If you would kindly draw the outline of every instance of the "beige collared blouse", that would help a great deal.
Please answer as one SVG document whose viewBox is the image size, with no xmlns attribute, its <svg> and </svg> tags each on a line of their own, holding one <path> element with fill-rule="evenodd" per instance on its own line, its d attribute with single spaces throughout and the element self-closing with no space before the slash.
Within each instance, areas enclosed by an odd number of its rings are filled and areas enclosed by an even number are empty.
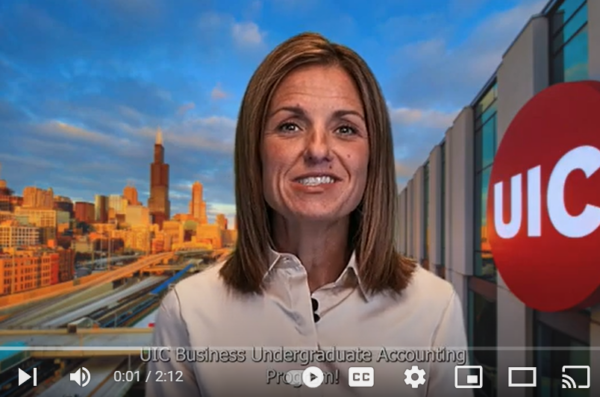
<svg viewBox="0 0 600 397">
<path fill-rule="evenodd" d="M 148 363 L 147 369 L 153 373 L 146 385 L 146 397 L 178 396 L 229 397 L 242 396 L 390 396 L 465 397 L 473 395 L 472 389 L 455 388 L 455 365 L 466 365 L 467 347 L 462 309 L 457 295 L 449 283 L 421 267 L 417 268 L 407 289 L 399 296 L 367 293 L 360 282 L 354 255 L 338 280 L 310 294 L 306 271 L 296 256 L 272 251 L 270 256 L 271 264 L 265 278 L 265 294 L 241 297 L 229 291 L 219 275 L 219 264 L 179 282 L 163 299 L 155 324 L 153 346 L 169 348 L 169 360 L 155 360 Z M 300 386 L 303 370 L 311 365 L 323 371 L 323 384 L 315 388 Z M 317 301 L 317 322 L 313 311 L 313 300 Z M 163 382 L 156 382 L 157 374 L 163 374 Z"/>
</svg>

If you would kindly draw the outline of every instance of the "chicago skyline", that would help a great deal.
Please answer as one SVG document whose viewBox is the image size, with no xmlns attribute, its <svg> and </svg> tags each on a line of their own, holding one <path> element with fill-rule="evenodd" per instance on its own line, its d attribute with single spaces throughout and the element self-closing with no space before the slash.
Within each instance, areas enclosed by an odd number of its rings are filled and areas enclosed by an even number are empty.
<svg viewBox="0 0 600 397">
<path fill-rule="evenodd" d="M 126 201 L 125 206 L 143 207 L 143 203 L 139 201 L 137 188 L 130 182 L 123 188 L 122 194 L 107 194 L 100 192 L 94 194 L 93 200 L 73 199 L 67 196 L 55 195 L 52 186 L 45 189 L 34 186 L 27 186 L 23 188 L 22 193 L 13 189 L 0 173 L 0 193 L 8 197 L 12 195 L 18 201 L 17 205 L 22 205 L 26 208 L 55 208 L 58 202 L 70 203 L 70 210 L 78 221 L 89 223 L 97 222 L 106 224 L 112 211 L 122 213 L 125 209 L 121 202 Z M 169 196 L 169 165 L 165 160 L 165 150 L 162 130 L 158 128 L 156 134 L 153 150 L 153 160 L 150 164 L 149 182 L 150 186 L 150 193 L 146 207 L 153 224 L 157 224 L 161 229 L 164 222 L 172 219 Z M 207 206 L 203 198 L 203 186 L 199 181 L 195 181 L 190 190 L 189 211 L 176 213 L 176 217 L 188 215 L 202 224 L 210 223 L 206 212 Z M 215 224 L 225 225 L 227 229 L 227 215 L 222 213 L 216 213 L 214 219 Z M 3 166 L 0 162 L 0 172 Z M 231 217 L 235 220 L 235 214 Z"/>
<path fill-rule="evenodd" d="M 329 2 L 285 2 L 286 6 L 269 1 L 213 4 L 186 2 L 185 7 L 159 0 L 135 3 L 108 1 L 97 7 L 87 2 L 6 1 L 0 17 L 0 23 L 12 36 L 0 43 L 0 160 L 3 164 L 2 177 L 19 193 L 25 186 L 52 187 L 58 194 L 93 203 L 95 193 L 120 194 L 129 181 L 138 188 L 139 200 L 146 205 L 150 194 L 148 164 L 152 161 L 148 149 L 155 141 L 157 126 L 163 130 L 170 168 L 169 193 L 172 214 L 187 212 L 193 183 L 201 180 L 209 218 L 224 212 L 230 220 L 235 212 L 233 181 L 233 149 L 236 120 L 242 95 L 252 73 L 269 50 L 290 36 L 310 28 L 359 52 L 374 70 L 388 102 L 393 126 L 398 183 L 403 185 L 439 141 L 461 107 L 473 97 L 499 63 L 503 53 L 529 17 L 542 8 L 536 0 L 477 2 L 465 8 L 455 6 L 460 0 L 411 3 L 407 5 L 386 1 L 374 7 L 357 4 L 342 6 Z M 329 21 L 344 14 L 343 28 Z M 115 27 L 106 35 L 105 26 Z"/>
</svg>

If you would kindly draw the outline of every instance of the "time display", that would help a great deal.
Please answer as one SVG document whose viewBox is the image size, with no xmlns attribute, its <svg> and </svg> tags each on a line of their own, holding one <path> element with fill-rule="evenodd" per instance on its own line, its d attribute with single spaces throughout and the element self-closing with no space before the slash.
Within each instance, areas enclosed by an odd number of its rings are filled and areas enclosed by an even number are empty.
<svg viewBox="0 0 600 397">
<path fill-rule="evenodd" d="M 135 371 L 115 371 L 113 374 L 113 378 L 115 382 L 146 382 L 144 383 L 153 382 L 159 383 L 166 382 L 183 382 L 183 375 L 182 371 L 149 371 L 145 372 Z"/>
</svg>

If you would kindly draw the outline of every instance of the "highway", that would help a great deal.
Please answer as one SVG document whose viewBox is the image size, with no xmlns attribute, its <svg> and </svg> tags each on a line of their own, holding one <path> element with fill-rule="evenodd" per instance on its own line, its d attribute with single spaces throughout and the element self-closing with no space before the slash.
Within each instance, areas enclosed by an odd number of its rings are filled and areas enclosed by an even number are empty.
<svg viewBox="0 0 600 397">
<path fill-rule="evenodd" d="M 106 285 L 115 281 L 130 277 L 134 274 L 148 267 L 173 258 L 174 253 L 168 252 L 141 258 L 134 263 L 120 267 L 115 270 L 107 271 L 98 275 L 88 276 L 91 281 L 83 284 L 77 282 L 78 280 L 73 281 L 54 286 L 46 292 L 41 288 L 36 295 L 35 291 L 29 291 L 0 298 L 0 314 L 15 314 L 23 304 L 30 304 L 34 302 L 39 302 L 80 291 L 88 291 L 93 288 L 101 288 Z M 2 302 L 2 299 L 8 300 L 8 303 Z M 21 295 L 25 299 L 19 299 Z"/>
<path fill-rule="evenodd" d="M 139 359 L 141 348 L 150 345 L 156 313 L 162 298 L 174 284 L 191 274 L 205 269 L 209 265 L 201 260 L 189 258 L 190 253 L 181 256 L 171 253 L 152 255 L 97 276 L 84 285 L 65 289 L 61 292 L 33 302 L 13 307 L 0 322 L 0 349 L 4 348 L 7 360 L 0 360 L 0 397 L 67 396 L 124 396 L 132 386 L 139 387 L 136 379 L 116 382 L 112 379 L 116 369 L 122 371 L 144 369 Z M 17 387 L 17 367 L 30 371 L 35 367 L 39 375 L 38 387 Z M 89 383 L 84 389 L 71 379 L 70 375 L 83 366 L 92 374 Z M 17 360 L 11 359 L 11 355 L 24 355 Z M 146 271 L 156 267 L 156 271 Z M 16 348 L 5 346 L 22 346 Z"/>
<path fill-rule="evenodd" d="M 167 278 L 165 277 L 150 277 L 140 281 L 132 286 L 116 293 L 110 295 L 78 309 L 79 310 L 70 311 L 63 316 L 55 317 L 51 320 L 40 324 L 41 328 L 52 328 L 62 326 L 103 308 L 112 306 L 113 305 L 120 300 L 152 287 Z"/>
</svg>

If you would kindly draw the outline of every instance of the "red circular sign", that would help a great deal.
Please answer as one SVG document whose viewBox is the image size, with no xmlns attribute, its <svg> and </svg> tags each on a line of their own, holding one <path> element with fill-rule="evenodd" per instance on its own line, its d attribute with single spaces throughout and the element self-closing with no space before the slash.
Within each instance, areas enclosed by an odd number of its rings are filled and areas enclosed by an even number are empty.
<svg viewBox="0 0 600 397">
<path fill-rule="evenodd" d="M 556 311 L 588 307 L 600 302 L 600 82 L 587 81 L 554 85 L 537 94 L 520 110 L 505 133 L 495 158 L 488 187 L 487 217 L 488 238 L 497 268 L 510 290 L 529 307 L 542 311 Z"/>
</svg>

